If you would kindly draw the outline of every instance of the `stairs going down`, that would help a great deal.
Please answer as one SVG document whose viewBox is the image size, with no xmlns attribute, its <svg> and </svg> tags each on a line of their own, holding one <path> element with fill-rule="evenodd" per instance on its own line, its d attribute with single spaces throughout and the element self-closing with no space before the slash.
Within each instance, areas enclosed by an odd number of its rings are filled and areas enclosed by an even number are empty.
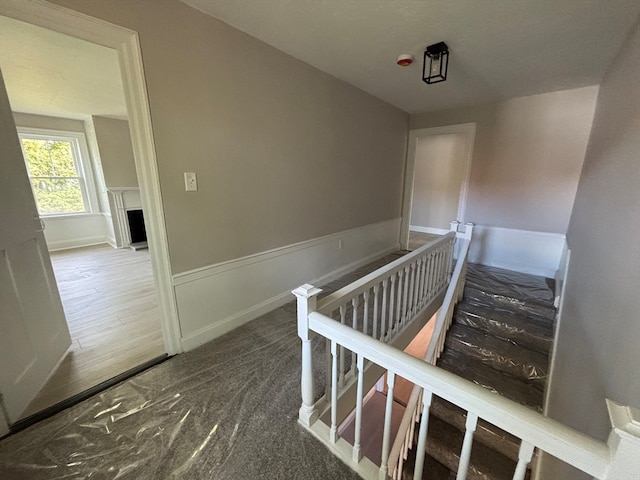
<svg viewBox="0 0 640 480">
<path fill-rule="evenodd" d="M 444 350 L 436 365 L 498 394 L 538 411 L 542 411 L 556 311 L 554 307 L 555 295 L 553 281 L 545 278 L 486 266 L 469 264 L 463 299 L 456 307 L 453 324 L 448 332 Z M 455 479 L 465 428 L 466 412 L 444 400 L 434 397 L 430 412 L 424 473 L 423 477 L 447 480 Z M 489 423 L 480 420 L 475 433 L 470 464 L 467 476 L 469 480 L 504 480 L 512 478 L 518 458 L 519 440 Z M 405 464 L 403 478 L 412 478 L 415 452 L 410 452 Z"/>
</svg>

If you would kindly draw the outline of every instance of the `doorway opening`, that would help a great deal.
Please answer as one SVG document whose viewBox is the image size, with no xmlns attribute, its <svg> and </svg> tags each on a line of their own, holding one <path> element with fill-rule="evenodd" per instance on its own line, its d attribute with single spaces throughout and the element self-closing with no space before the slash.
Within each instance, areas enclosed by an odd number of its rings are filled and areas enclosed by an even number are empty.
<svg viewBox="0 0 640 480">
<path fill-rule="evenodd" d="M 69 13 L 65 8 L 54 5 L 36 5 L 8 0 L 0 10 L 3 22 L 18 22 L 25 29 L 41 28 L 51 35 L 65 36 L 69 40 L 92 43 L 94 47 L 111 49 L 115 54 L 117 70 L 114 74 L 121 79 L 126 115 L 123 119 L 121 112 L 82 111 L 75 105 L 54 105 L 68 110 L 59 112 L 30 110 L 18 107 L 11 101 L 14 109 L 35 117 L 37 121 L 49 118 L 87 123 L 95 114 L 106 119 L 130 122 L 133 171 L 139 182 L 138 209 L 143 208 L 150 250 L 138 251 L 112 248 L 103 242 L 87 241 L 87 236 L 71 249 L 50 253 L 70 328 L 75 313 L 80 319 L 79 328 L 88 336 L 74 335 L 73 346 L 49 378 L 43 378 L 44 388 L 22 415 L 4 419 L 9 425 L 65 397 L 69 397 L 105 380 L 104 376 L 112 377 L 161 354 L 180 353 L 177 317 L 172 291 L 167 246 L 147 101 L 138 43 L 137 34 L 89 17 Z M 79 225 L 69 225 L 78 219 L 107 220 L 95 237 L 105 236 L 107 242 L 118 247 L 116 238 L 123 238 L 117 227 L 110 237 L 108 220 L 114 209 L 108 186 L 98 180 L 98 210 L 75 215 L 44 218 L 44 223 L 50 223 L 49 235 L 68 232 Z M 122 333 L 121 325 L 129 329 L 126 337 L 151 348 L 130 362 L 106 368 L 107 360 L 123 360 L 124 355 L 113 349 L 122 343 L 117 339 Z M 85 362 L 78 362 L 74 346 L 95 352 L 99 344 L 111 346 L 111 353 L 102 357 L 96 356 Z M 95 320 L 99 319 L 101 324 L 108 317 L 118 322 L 108 324 L 101 335 L 87 335 L 96 332 Z M 48 388 L 57 377 L 66 377 L 67 385 L 61 388 Z M 102 369 L 102 377 L 95 374 L 84 375 L 83 365 Z M 65 390 L 64 394 L 50 395 L 51 400 L 41 400 L 47 390 Z M 90 277 L 96 286 L 74 288 Z M 15 89 L 7 78 L 7 91 L 12 98 Z M 2 393 L 6 398 L 13 393 L 5 388 Z M 121 185 L 134 192 L 138 186 Z M 102 92 L 93 90 L 95 97 L 99 98 Z M 105 160 L 98 155 L 98 166 Z M 48 63 L 39 58 L 36 63 Z M 126 273 L 117 270 L 118 265 Z M 4 60 L 0 65 L 5 70 Z"/>
<path fill-rule="evenodd" d="M 431 240 L 434 236 L 446 234 L 450 229 L 450 221 L 457 220 L 465 224 L 466 202 L 469 185 L 473 147 L 475 136 L 475 123 L 449 126 L 410 131 L 403 206 L 403 219 L 401 235 L 401 241 L 405 248 L 413 249 Z"/>
</svg>

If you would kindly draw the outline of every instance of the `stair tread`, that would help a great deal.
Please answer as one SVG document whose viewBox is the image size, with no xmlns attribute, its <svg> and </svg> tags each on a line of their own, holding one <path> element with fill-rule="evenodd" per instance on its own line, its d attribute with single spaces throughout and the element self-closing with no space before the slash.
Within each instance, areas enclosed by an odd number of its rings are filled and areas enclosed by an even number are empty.
<svg viewBox="0 0 640 480">
<path fill-rule="evenodd" d="M 446 347 L 436 365 L 442 368 L 498 394 L 538 411 L 542 411 L 543 395 L 543 390 L 536 386 L 500 372 L 480 362 L 476 361 L 454 349 Z"/>
<path fill-rule="evenodd" d="M 464 289 L 463 298 L 467 302 L 483 306 L 500 308 L 516 314 L 538 319 L 542 322 L 553 324 L 555 317 L 556 311 L 553 304 L 542 304 L 525 300 L 515 297 L 511 297 L 498 294 L 467 284 Z"/>
<path fill-rule="evenodd" d="M 552 306 L 555 299 L 554 286 L 554 281 L 545 277 L 477 264 L 468 264 L 466 283 L 474 288 L 507 298 L 514 298 L 526 302 L 531 302 L 543 305 Z"/>
<path fill-rule="evenodd" d="M 436 416 L 430 415 L 427 440 L 427 451 L 429 455 L 452 471 L 457 472 L 460 458 L 460 453 L 463 441 L 464 433 Z M 496 451 L 478 442 L 474 442 L 472 447 L 467 479 L 472 480 L 504 480 L 512 478 L 516 466 L 516 462 Z"/>
<path fill-rule="evenodd" d="M 450 328 L 446 338 L 445 345 L 479 361 L 494 369 L 527 382 L 535 383 L 544 389 L 548 371 L 548 356 L 539 352 L 515 344 L 509 341 L 495 337 L 482 331 L 455 322 Z"/>
<path fill-rule="evenodd" d="M 475 440 L 492 449 L 498 451 L 512 460 L 517 462 L 519 450 L 520 440 L 516 437 L 493 425 L 481 419 L 479 419 L 474 437 Z M 455 405 L 439 397 L 434 397 L 430 409 L 430 413 L 453 426 L 459 430 L 465 430 L 466 411 Z"/>
<path fill-rule="evenodd" d="M 508 340 L 516 344 L 547 354 L 551 349 L 553 338 L 553 328 L 550 322 L 543 323 L 521 315 L 516 315 L 504 309 L 473 304 L 463 301 L 456 306 L 453 322 L 481 330 L 503 339 Z"/>
<path fill-rule="evenodd" d="M 426 453 L 423 469 L 423 478 L 427 478 L 429 480 L 455 480 L 455 475 L 454 473 L 431 456 Z M 404 461 L 401 479 L 404 480 L 412 480 L 415 468 L 415 448 L 409 451 L 406 461 Z"/>
</svg>

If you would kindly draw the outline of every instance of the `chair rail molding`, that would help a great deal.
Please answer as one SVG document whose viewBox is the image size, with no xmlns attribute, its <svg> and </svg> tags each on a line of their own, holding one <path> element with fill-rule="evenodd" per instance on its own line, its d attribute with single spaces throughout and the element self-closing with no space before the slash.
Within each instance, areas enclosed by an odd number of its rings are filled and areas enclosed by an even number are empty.
<svg viewBox="0 0 640 480">
<path fill-rule="evenodd" d="M 400 222 L 398 218 L 320 237 L 173 275 L 177 306 L 179 311 L 182 335 L 181 340 L 184 350 L 190 350 L 292 300 L 291 290 L 309 279 L 318 284 L 328 282 L 399 248 L 398 237 Z M 229 285 L 243 285 L 242 290 L 234 289 Z"/>
</svg>

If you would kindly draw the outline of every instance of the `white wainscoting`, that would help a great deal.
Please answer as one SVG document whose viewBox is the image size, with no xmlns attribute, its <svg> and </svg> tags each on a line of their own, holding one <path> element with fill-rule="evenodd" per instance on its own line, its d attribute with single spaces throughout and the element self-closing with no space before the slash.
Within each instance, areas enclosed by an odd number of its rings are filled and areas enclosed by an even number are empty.
<svg viewBox="0 0 640 480">
<path fill-rule="evenodd" d="M 218 337 L 247 322 L 294 299 L 291 290 L 305 283 L 320 285 L 338 277 L 385 254 L 399 249 L 399 232 L 401 219 L 398 218 L 318 238 L 179 274 L 173 276 L 173 280 L 180 324 L 182 348 L 187 351 Z"/>
<path fill-rule="evenodd" d="M 565 235 L 554 233 L 531 231 L 476 225 L 473 232 L 473 236 L 469 254 L 469 262 L 477 263 L 551 278 L 555 278 L 558 271 L 565 244 Z"/>
<path fill-rule="evenodd" d="M 107 220 L 101 212 L 96 214 L 84 214 L 55 217 L 47 217 L 43 219 L 45 227 L 44 233 L 48 250 L 52 251 L 98 244 L 107 243 L 109 239 Z"/>
</svg>

